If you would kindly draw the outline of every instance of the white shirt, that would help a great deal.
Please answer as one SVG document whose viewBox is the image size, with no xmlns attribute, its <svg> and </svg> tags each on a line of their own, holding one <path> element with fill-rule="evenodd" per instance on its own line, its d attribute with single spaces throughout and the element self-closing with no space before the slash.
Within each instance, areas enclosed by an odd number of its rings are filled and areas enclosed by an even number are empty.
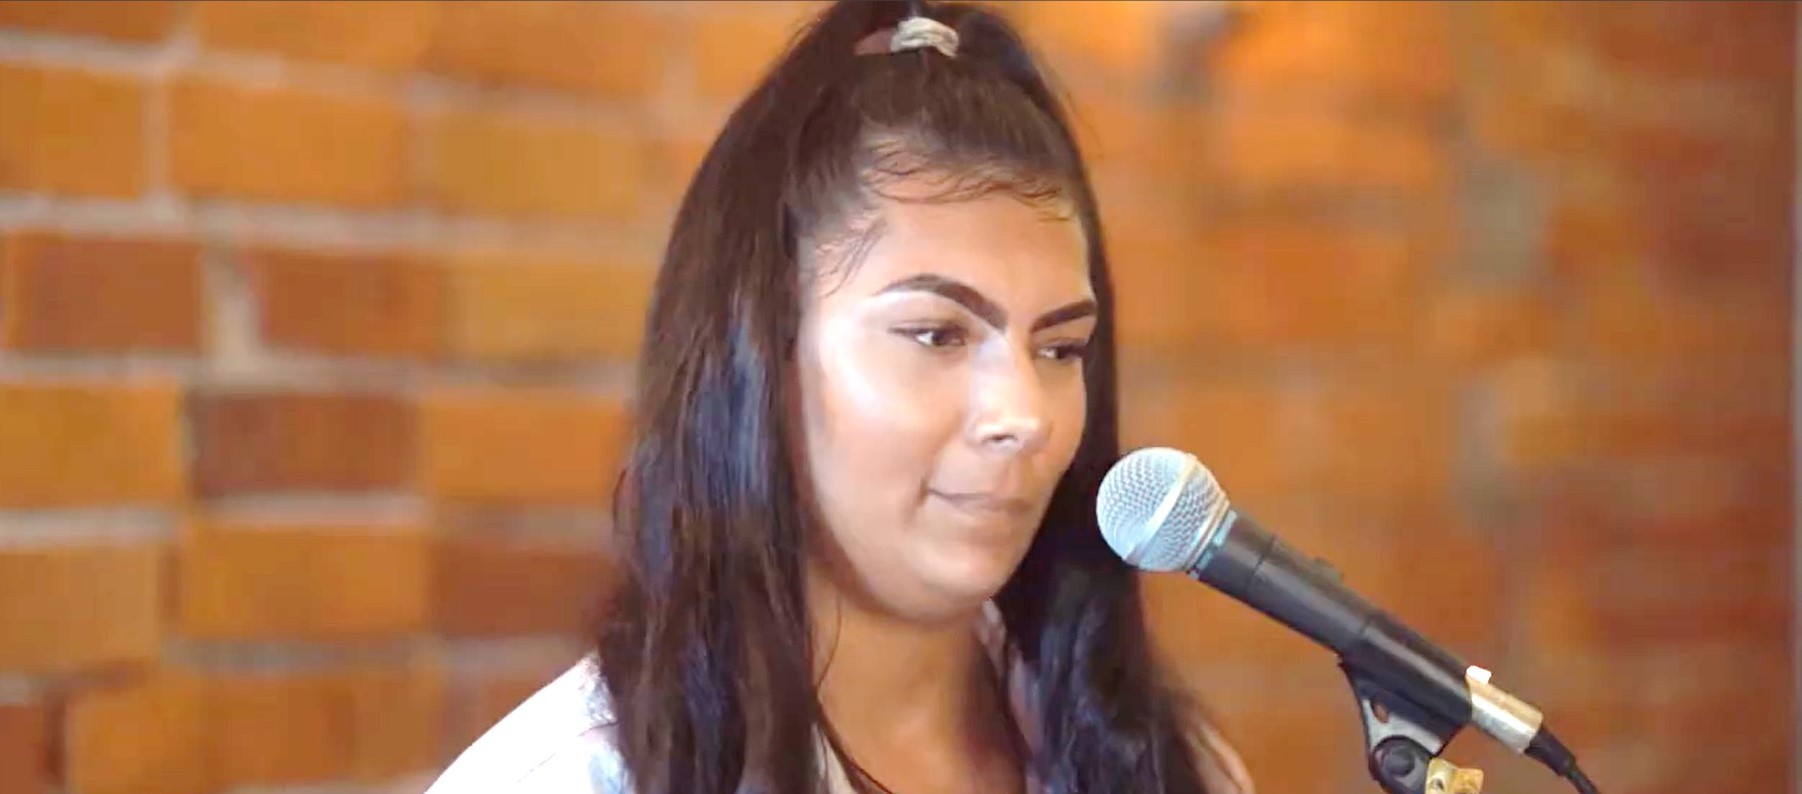
<svg viewBox="0 0 1802 794">
<path fill-rule="evenodd" d="M 625 769 L 617 744 L 617 728 L 600 683 L 599 671 L 592 656 L 580 661 L 521 704 L 464 751 L 440 776 L 425 794 L 631 794 L 627 787 Z M 1241 759 L 1210 725 L 1201 723 L 1197 738 L 1210 752 L 1198 754 L 1198 763 L 1210 794 L 1255 794 Z M 1018 723 L 1025 729 L 1031 727 L 1028 672 L 1018 658 L 1012 658 L 1009 679 L 1014 683 L 1010 697 Z M 977 629 L 998 665 L 1001 661 L 1000 615 L 991 602 Z M 837 794 L 852 792 L 842 767 L 835 762 L 828 769 L 828 790 Z M 1028 791 L 1039 790 L 1029 771 Z"/>
</svg>

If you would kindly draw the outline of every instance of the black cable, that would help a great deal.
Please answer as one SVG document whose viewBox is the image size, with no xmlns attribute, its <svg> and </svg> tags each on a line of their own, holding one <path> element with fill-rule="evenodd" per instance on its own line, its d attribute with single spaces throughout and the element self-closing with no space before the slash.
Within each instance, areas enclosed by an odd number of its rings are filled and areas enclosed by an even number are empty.
<svg viewBox="0 0 1802 794">
<path fill-rule="evenodd" d="M 1555 774 L 1569 780 L 1580 794 L 1598 794 L 1594 785 L 1578 768 L 1575 756 L 1546 726 L 1542 724 L 1526 750 L 1526 755 L 1541 762 Z"/>
<path fill-rule="evenodd" d="M 1583 773 L 1579 768 L 1574 765 L 1570 768 L 1567 777 L 1580 794 L 1598 794 L 1597 790 L 1594 785 Z"/>
</svg>

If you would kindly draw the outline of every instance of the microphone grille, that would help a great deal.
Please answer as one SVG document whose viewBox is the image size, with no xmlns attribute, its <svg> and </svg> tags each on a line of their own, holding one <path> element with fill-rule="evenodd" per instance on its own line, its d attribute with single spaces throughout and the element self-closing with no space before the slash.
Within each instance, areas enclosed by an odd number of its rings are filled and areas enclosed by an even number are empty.
<svg viewBox="0 0 1802 794">
<path fill-rule="evenodd" d="M 1143 570 L 1162 572 L 1184 570 L 1198 559 L 1202 546 L 1227 510 L 1227 499 L 1214 476 L 1191 454 L 1168 448 L 1146 448 L 1125 456 L 1110 469 L 1100 486 L 1097 504 L 1097 519 L 1107 544 L 1126 562 Z"/>
</svg>

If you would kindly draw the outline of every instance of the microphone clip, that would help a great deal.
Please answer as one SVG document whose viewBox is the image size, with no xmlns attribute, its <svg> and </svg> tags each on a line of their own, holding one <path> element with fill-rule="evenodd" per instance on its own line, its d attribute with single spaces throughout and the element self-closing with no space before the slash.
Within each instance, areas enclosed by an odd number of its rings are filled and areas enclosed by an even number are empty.
<svg viewBox="0 0 1802 794">
<path fill-rule="evenodd" d="M 1365 741 L 1368 772 L 1387 794 L 1480 794 L 1483 778 L 1482 770 L 1459 767 L 1439 757 L 1441 751 L 1462 726 L 1437 716 L 1383 685 L 1379 680 L 1350 663 L 1342 662 L 1340 666 L 1347 676 L 1359 707 Z"/>
</svg>

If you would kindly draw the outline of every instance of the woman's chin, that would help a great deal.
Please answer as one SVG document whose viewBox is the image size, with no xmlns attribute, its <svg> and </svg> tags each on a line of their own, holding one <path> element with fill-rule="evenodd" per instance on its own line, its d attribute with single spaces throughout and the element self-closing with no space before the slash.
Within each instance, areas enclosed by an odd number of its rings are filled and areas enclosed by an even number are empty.
<svg viewBox="0 0 1802 794">
<path fill-rule="evenodd" d="M 951 542 L 891 548 L 880 554 L 861 555 L 850 568 L 855 584 L 840 580 L 866 607 L 912 623 L 931 624 L 954 622 L 980 610 L 984 603 L 996 596 L 1011 578 L 1026 551 L 1025 544 Z"/>
<path fill-rule="evenodd" d="M 965 549 L 952 553 L 939 555 L 919 570 L 919 578 L 923 585 L 921 589 L 946 612 L 964 612 L 978 608 L 1001 590 L 1012 575 L 1019 561 L 1018 555 L 1003 554 L 987 549 L 979 551 Z"/>
</svg>

